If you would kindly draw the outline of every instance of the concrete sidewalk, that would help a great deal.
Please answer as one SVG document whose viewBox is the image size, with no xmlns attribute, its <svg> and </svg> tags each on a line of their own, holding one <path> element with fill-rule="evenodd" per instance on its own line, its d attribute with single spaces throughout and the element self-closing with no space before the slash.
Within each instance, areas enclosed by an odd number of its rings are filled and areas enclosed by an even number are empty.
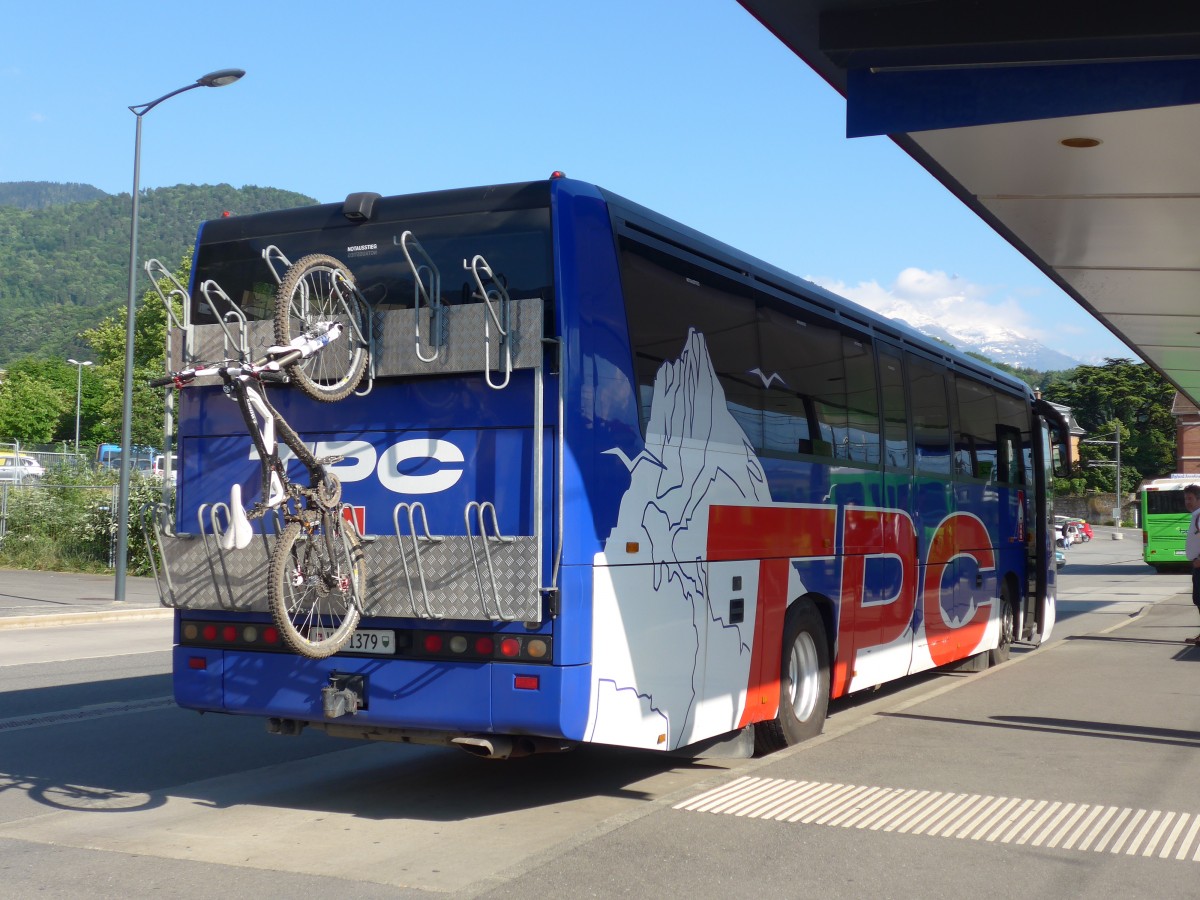
<svg viewBox="0 0 1200 900">
<path fill-rule="evenodd" d="M 115 576 L 20 570 L 0 570 L 0 629 L 97 622 L 143 618 L 169 617 L 173 612 L 160 604 L 157 588 L 152 578 L 128 577 L 126 581 L 125 601 L 114 601 Z"/>
</svg>

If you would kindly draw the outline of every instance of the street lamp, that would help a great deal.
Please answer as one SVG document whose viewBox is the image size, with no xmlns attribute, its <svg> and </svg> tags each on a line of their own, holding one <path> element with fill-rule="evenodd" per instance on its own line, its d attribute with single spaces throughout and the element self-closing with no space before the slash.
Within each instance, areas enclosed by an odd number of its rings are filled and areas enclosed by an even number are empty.
<svg viewBox="0 0 1200 900">
<path fill-rule="evenodd" d="M 81 382 L 82 368 L 93 365 L 93 361 L 78 361 L 74 359 L 68 359 L 68 363 L 77 367 L 77 385 L 75 419 L 75 452 L 77 457 L 79 453 L 80 435 L 80 414 Z"/>
<path fill-rule="evenodd" d="M 173 96 L 198 87 L 221 87 L 239 80 L 246 73 L 240 69 L 223 69 L 206 74 L 190 84 L 172 91 L 148 103 L 128 107 L 136 118 L 135 146 L 133 180 L 130 251 L 126 321 L 124 384 L 122 419 L 120 477 L 119 481 L 117 554 L 115 562 L 115 601 L 123 602 L 125 598 L 128 540 L 128 516 L 132 418 L 137 248 L 139 200 L 140 153 L 143 116 L 154 107 Z"/>
</svg>

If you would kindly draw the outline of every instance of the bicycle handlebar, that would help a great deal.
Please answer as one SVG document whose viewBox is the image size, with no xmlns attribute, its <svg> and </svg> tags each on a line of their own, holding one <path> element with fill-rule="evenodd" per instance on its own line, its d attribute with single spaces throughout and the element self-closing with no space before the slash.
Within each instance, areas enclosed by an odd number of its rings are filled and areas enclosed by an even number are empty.
<svg viewBox="0 0 1200 900">
<path fill-rule="evenodd" d="M 230 376 L 243 375 L 254 377 L 262 381 L 279 382 L 286 380 L 286 374 L 281 370 L 313 355 L 340 336 L 344 327 L 339 322 L 330 322 L 325 331 L 313 336 L 301 336 L 293 339 L 289 345 L 268 347 L 266 356 L 253 363 L 241 362 L 204 363 L 148 381 L 150 387 L 174 386 L 180 388 L 201 376 L 214 375 Z"/>
</svg>

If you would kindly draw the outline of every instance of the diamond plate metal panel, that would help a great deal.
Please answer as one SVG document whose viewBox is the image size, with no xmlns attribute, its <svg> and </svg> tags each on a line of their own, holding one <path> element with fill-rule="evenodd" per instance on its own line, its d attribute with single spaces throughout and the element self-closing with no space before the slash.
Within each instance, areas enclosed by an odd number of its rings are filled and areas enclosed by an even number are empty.
<svg viewBox="0 0 1200 900">
<path fill-rule="evenodd" d="M 395 537 L 384 536 L 363 545 L 367 572 L 366 615 L 492 621 L 507 617 L 519 621 L 541 621 L 542 605 L 537 576 L 537 539 L 521 536 L 507 543 L 492 541 L 490 546 L 496 589 L 493 596 L 480 538 L 475 539 L 478 567 L 472 558 L 470 537 L 448 537 L 440 543 L 421 542 L 421 562 L 425 575 L 426 592 L 422 593 L 416 558 L 409 539 L 402 553 Z M 272 538 L 257 537 L 245 550 L 221 552 L 214 538 L 192 537 L 164 536 L 162 540 L 175 601 L 165 597 L 163 602 L 181 609 L 200 610 L 224 609 L 245 612 L 268 612 L 266 572 Z M 411 580 L 404 575 L 406 561 Z"/>
<path fill-rule="evenodd" d="M 184 335 L 183 329 L 172 329 L 172 370 L 177 371 L 194 361 L 215 361 L 238 356 L 236 348 L 230 347 L 223 328 L 218 324 L 193 325 L 192 358 L 185 362 L 183 353 Z M 274 326 L 272 320 L 249 321 L 246 335 L 251 357 L 257 359 L 263 357 L 267 348 L 274 345 Z M 237 338 L 241 337 L 236 323 L 229 323 L 230 332 Z"/>
<path fill-rule="evenodd" d="M 537 546 L 535 537 L 518 537 L 507 543 L 492 541 L 490 549 L 496 589 L 493 593 L 480 538 L 475 538 L 475 559 L 471 558 L 471 538 L 447 537 L 441 542 L 420 541 L 420 560 L 424 575 L 424 593 L 411 540 L 405 536 L 402 551 L 395 537 L 383 537 L 374 547 L 373 561 L 378 567 L 380 582 L 389 585 L 378 602 L 386 606 L 380 614 L 487 621 L 505 618 L 521 621 L 541 621 L 542 605 L 537 576 Z"/>
<path fill-rule="evenodd" d="M 375 319 L 376 371 L 377 377 L 465 372 L 482 372 L 486 364 L 484 333 L 485 321 L 490 325 L 491 334 L 490 354 L 493 371 L 498 366 L 499 344 L 495 323 L 491 321 L 483 303 L 472 303 L 445 307 L 447 339 L 434 362 L 425 363 L 416 356 L 415 331 L 418 315 L 416 310 L 388 310 L 377 313 Z M 513 369 L 531 368 L 542 364 L 543 304 L 540 298 L 511 300 L 511 332 Z M 428 358 L 434 350 L 430 337 L 431 312 L 424 308 L 419 311 L 422 339 L 420 352 Z"/>
<path fill-rule="evenodd" d="M 447 342 L 440 348 L 436 361 L 427 364 L 416 356 L 415 329 L 418 316 L 421 322 L 422 354 L 429 356 L 433 349 L 430 337 L 431 312 L 427 308 L 382 310 L 373 313 L 376 377 L 484 371 L 489 352 L 493 371 L 499 366 L 500 347 L 496 328 L 482 303 L 445 306 Z M 534 368 L 542 363 L 543 305 L 541 298 L 525 298 L 511 301 L 510 327 L 513 369 Z M 223 328 L 215 323 L 193 326 L 192 361 L 210 361 L 237 357 L 236 349 L 230 347 Z M 247 336 L 251 358 L 258 359 L 275 343 L 273 322 L 269 320 L 248 321 Z M 182 329 L 172 329 L 172 371 L 185 367 Z M 490 326 L 491 342 L 484 342 L 485 322 Z M 240 334 L 235 323 L 229 323 L 230 330 L 236 338 Z"/>
</svg>

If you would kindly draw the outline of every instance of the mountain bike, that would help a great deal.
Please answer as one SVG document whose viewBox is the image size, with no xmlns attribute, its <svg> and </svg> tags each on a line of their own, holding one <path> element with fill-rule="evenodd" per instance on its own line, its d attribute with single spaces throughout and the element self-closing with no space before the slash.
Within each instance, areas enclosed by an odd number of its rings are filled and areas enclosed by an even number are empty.
<svg viewBox="0 0 1200 900">
<path fill-rule="evenodd" d="M 352 330 L 361 320 L 361 301 L 349 272 L 331 257 L 305 257 L 287 271 L 277 294 L 276 338 L 289 338 L 269 348 L 261 359 L 199 363 L 150 382 L 151 387 L 170 386 L 180 389 L 202 379 L 219 378 L 224 393 L 236 402 L 260 457 L 262 480 L 261 499 L 248 509 L 243 508 L 240 484 L 231 485 L 229 527 L 219 540 L 223 550 L 245 549 L 253 538 L 252 520 L 277 510 L 285 524 L 269 556 L 267 601 L 282 638 L 291 649 L 309 658 L 324 658 L 344 647 L 362 616 L 366 579 L 362 543 L 354 525 L 346 518 L 339 479 L 329 467 L 342 460 L 341 455 L 317 458 L 267 398 L 266 384 L 294 382 L 308 395 L 323 401 L 340 400 L 356 387 L 366 366 L 367 346 L 342 323 L 349 317 Z M 280 439 L 308 471 L 308 485 L 291 481 L 279 453 Z"/>
</svg>

